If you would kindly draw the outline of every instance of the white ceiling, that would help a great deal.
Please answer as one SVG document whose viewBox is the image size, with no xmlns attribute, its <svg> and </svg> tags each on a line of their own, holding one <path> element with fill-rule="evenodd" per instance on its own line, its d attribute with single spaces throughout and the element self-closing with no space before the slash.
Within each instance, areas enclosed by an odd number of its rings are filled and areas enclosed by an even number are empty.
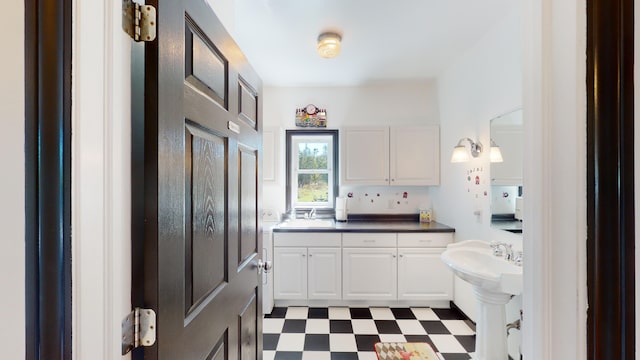
<svg viewBox="0 0 640 360">
<path fill-rule="evenodd" d="M 491 27 L 519 4 L 521 0 L 398 0 L 392 1 L 368 0 L 235 0 L 235 37 L 242 50 L 267 86 L 346 86 L 393 80 L 422 79 L 433 78 L 449 63 L 480 39 Z M 343 38 L 342 52 L 336 59 L 321 59 L 316 52 L 316 42 L 318 34 L 328 30 L 341 33 Z"/>
</svg>

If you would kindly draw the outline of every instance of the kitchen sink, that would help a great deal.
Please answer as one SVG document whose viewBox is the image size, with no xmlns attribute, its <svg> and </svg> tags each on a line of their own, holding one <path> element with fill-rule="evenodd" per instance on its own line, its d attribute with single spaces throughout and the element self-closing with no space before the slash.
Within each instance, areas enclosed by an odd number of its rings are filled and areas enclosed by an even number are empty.
<svg viewBox="0 0 640 360">
<path fill-rule="evenodd" d="M 279 225 L 282 228 L 331 228 L 335 226 L 333 220 L 321 219 L 293 219 L 288 221 L 284 222 Z"/>
</svg>

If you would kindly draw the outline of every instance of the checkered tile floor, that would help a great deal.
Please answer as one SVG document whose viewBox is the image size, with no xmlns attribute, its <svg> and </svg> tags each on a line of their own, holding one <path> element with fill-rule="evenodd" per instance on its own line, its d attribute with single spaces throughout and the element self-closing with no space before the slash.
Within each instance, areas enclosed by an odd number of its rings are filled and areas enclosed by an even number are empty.
<svg viewBox="0 0 640 360">
<path fill-rule="evenodd" d="M 290 307 L 286 308 L 274 308 L 271 314 L 266 315 L 263 322 L 264 344 L 264 360 L 377 360 L 373 347 L 376 342 L 428 342 L 443 360 L 470 359 L 475 347 L 475 326 L 456 310 L 450 309 L 415 308 L 393 308 L 381 307 L 359 308 L 335 307 L 323 308 Z"/>
</svg>

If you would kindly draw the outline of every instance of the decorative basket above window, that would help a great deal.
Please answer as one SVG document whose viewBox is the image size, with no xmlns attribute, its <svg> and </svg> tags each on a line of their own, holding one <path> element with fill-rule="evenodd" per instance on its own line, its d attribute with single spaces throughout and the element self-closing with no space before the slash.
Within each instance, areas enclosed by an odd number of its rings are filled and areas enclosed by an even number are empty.
<svg viewBox="0 0 640 360">
<path fill-rule="evenodd" d="M 296 109 L 295 123 L 297 127 L 310 127 L 323 128 L 327 127 L 326 109 L 318 109 L 314 104 L 310 104 L 305 107 Z"/>
</svg>

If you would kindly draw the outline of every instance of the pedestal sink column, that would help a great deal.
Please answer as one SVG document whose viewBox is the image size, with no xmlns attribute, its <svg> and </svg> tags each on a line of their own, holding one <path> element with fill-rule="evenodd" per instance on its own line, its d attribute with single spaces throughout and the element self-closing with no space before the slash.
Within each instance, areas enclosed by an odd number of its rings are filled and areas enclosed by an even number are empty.
<svg viewBox="0 0 640 360">
<path fill-rule="evenodd" d="M 473 286 L 474 292 L 478 301 L 478 318 L 476 322 L 476 343 L 474 360 L 504 360 L 508 359 L 505 306 L 511 298 L 511 294 L 497 293 L 491 292 L 477 286 Z"/>
</svg>

